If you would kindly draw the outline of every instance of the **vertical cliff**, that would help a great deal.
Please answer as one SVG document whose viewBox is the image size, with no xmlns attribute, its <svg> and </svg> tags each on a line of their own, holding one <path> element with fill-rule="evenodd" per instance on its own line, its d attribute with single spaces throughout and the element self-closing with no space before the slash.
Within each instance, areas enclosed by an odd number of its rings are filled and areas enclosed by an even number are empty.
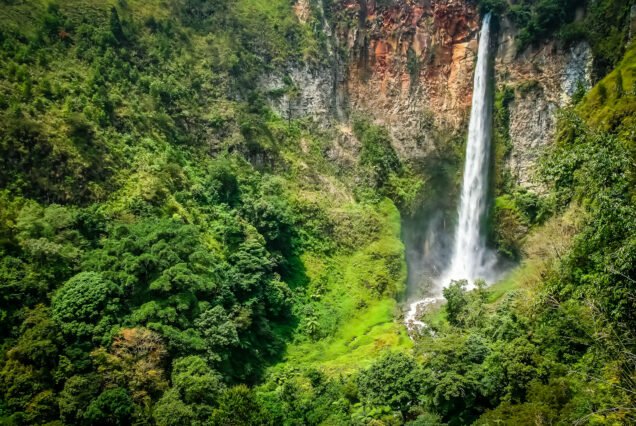
<svg viewBox="0 0 636 426">
<path fill-rule="evenodd" d="M 270 104 L 284 117 L 309 116 L 320 124 L 333 123 L 338 134 L 327 154 L 337 161 L 350 162 L 359 147 L 347 124 L 351 118 L 364 117 L 389 128 L 395 150 L 405 160 L 425 159 L 440 140 L 465 131 L 471 101 L 472 81 L 480 17 L 474 3 L 463 0 L 409 0 L 395 3 L 372 0 L 340 0 L 327 12 L 320 1 L 298 0 L 294 9 L 299 20 L 313 23 L 313 28 L 326 40 L 324 58 L 313 65 L 289 65 L 285 74 L 267 74 L 260 85 L 269 96 Z M 538 186 L 533 179 L 533 166 L 542 148 L 549 143 L 554 133 L 558 108 L 566 105 L 579 86 L 591 86 L 592 60 L 591 48 L 584 43 L 566 47 L 552 40 L 519 53 L 514 43 L 518 29 L 506 18 L 500 20 L 496 39 L 495 76 L 497 89 L 514 88 L 514 100 L 508 105 L 510 116 L 509 132 L 511 144 L 505 163 L 516 183 L 531 188 Z"/>
<path fill-rule="evenodd" d="M 533 175 L 534 166 L 541 151 L 552 139 L 555 129 L 558 109 L 567 105 L 579 87 L 587 89 L 591 86 L 592 74 L 592 55 L 590 47 L 584 41 L 573 46 L 566 47 L 552 40 L 537 47 L 529 48 L 522 52 L 518 52 L 515 45 L 515 37 L 517 30 L 508 19 L 502 19 L 497 44 L 497 55 L 495 61 L 495 71 L 496 87 L 500 90 L 505 86 L 514 89 L 514 100 L 508 105 L 510 117 L 509 132 L 511 147 L 506 163 L 516 183 L 529 188 L 538 188 Z"/>
<path fill-rule="evenodd" d="M 470 106 L 473 68 L 476 54 L 479 17 L 474 7 L 463 1 L 443 0 L 432 2 L 405 1 L 387 8 L 381 8 L 374 2 L 346 1 L 340 14 L 346 16 L 338 22 L 355 22 L 350 26 L 341 25 L 336 32 L 339 38 L 346 41 L 347 62 L 346 71 L 346 90 L 350 110 L 374 119 L 390 128 L 397 150 L 403 157 L 413 159 L 427 154 L 432 144 L 431 124 L 453 132 L 464 124 Z"/>
</svg>

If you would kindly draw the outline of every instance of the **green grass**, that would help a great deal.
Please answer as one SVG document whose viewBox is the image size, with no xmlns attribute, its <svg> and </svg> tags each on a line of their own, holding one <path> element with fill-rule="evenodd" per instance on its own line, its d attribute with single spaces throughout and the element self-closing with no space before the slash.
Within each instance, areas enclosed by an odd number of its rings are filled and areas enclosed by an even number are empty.
<svg viewBox="0 0 636 426">
<path fill-rule="evenodd" d="M 511 271 L 501 280 L 492 285 L 488 288 L 489 294 L 488 299 L 488 303 L 496 303 L 506 294 L 512 291 L 522 288 L 527 280 L 531 277 L 539 276 L 541 269 L 539 265 L 536 261 L 529 259 L 530 260 L 525 260 L 518 266 Z"/>
<path fill-rule="evenodd" d="M 578 109 L 582 116 L 586 118 L 589 123 L 604 130 L 610 130 L 621 120 L 631 118 L 631 123 L 636 125 L 635 119 L 636 113 L 636 42 L 632 42 L 627 48 L 624 58 L 616 68 L 589 91 L 582 101 Z"/>
<path fill-rule="evenodd" d="M 400 232 L 400 216 L 396 207 L 388 199 L 376 204 L 353 204 L 332 208 L 332 214 L 351 225 L 338 230 L 338 238 L 359 246 L 352 252 L 340 253 L 332 257 L 310 254 L 303 255 L 302 260 L 309 280 L 308 295 L 313 302 L 308 303 L 319 324 L 320 330 L 327 333 L 326 337 L 311 340 L 302 330 L 303 317 L 295 341 L 288 345 L 283 362 L 273 367 L 272 370 L 289 368 L 318 368 L 329 374 L 339 374 L 351 372 L 368 365 L 386 349 L 405 350 L 411 348 L 411 342 L 403 324 L 396 319 L 396 314 L 399 310 L 397 299 L 404 289 L 406 278 L 406 268 L 403 245 L 399 238 Z"/>
<path fill-rule="evenodd" d="M 406 350 L 411 348 L 412 344 L 403 325 L 395 321 L 394 315 L 397 309 L 397 301 L 389 299 L 385 299 L 377 302 L 365 309 L 358 311 L 356 315 L 343 324 L 334 336 L 322 340 L 305 342 L 298 344 L 291 344 L 286 351 L 284 364 L 302 368 L 309 367 L 319 368 L 329 374 L 339 374 L 352 372 L 369 365 L 386 349 L 397 350 Z"/>
<path fill-rule="evenodd" d="M 447 314 L 444 308 L 445 304 L 445 301 L 441 301 L 436 303 L 429 306 L 428 311 L 424 315 L 424 322 L 430 326 L 435 329 L 441 329 L 447 325 L 448 325 L 447 318 Z"/>
</svg>

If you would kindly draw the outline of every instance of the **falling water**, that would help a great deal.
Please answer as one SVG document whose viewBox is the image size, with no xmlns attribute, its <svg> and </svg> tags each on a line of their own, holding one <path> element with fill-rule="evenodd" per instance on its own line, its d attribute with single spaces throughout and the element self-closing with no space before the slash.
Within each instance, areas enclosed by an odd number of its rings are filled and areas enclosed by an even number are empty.
<svg viewBox="0 0 636 426">
<path fill-rule="evenodd" d="M 488 177 L 491 130 L 491 104 L 488 92 L 490 13 L 484 17 L 479 44 L 477 64 L 475 72 L 471 115 L 469 126 L 464 172 L 459 211 L 459 221 L 455 233 L 454 246 L 450 264 L 445 274 L 442 275 L 442 284 L 447 285 L 450 279 L 467 279 L 470 287 L 476 278 L 488 278 L 494 262 L 494 257 L 487 248 L 482 223 L 486 213 L 487 205 Z"/>
<path fill-rule="evenodd" d="M 477 65 L 475 71 L 471 114 L 470 118 L 463 180 L 459 211 L 459 221 L 456 230 L 451 260 L 447 269 L 437 280 L 438 287 L 434 290 L 439 294 L 411 303 L 405 319 L 410 329 L 424 327 L 423 323 L 417 320 L 420 310 L 440 299 L 441 288 L 449 284 L 451 279 L 467 279 L 470 287 L 474 286 L 474 280 L 478 278 L 490 279 L 496 257 L 486 247 L 485 236 L 481 230 L 487 207 L 488 176 L 491 129 L 490 121 L 491 105 L 488 95 L 490 24 L 490 12 L 483 19 L 478 49 Z"/>
</svg>

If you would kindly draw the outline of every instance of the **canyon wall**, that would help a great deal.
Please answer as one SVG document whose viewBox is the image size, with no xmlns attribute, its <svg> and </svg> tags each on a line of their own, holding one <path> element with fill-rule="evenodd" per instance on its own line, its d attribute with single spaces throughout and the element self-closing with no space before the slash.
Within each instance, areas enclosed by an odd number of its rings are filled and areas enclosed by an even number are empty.
<svg viewBox="0 0 636 426">
<path fill-rule="evenodd" d="M 347 122 L 355 116 L 368 118 L 390 129 L 394 147 L 402 159 L 409 161 L 425 158 L 435 146 L 450 136 L 464 133 L 471 105 L 472 83 L 480 18 L 474 4 L 463 0 L 405 0 L 389 6 L 381 5 L 374 0 L 340 0 L 328 20 L 321 9 L 311 8 L 308 0 L 298 0 L 295 9 L 299 20 L 306 22 L 317 9 L 323 16 L 315 17 L 328 41 L 328 57 L 315 66 L 290 66 L 285 75 L 270 74 L 260 84 L 266 92 L 276 94 L 270 97 L 270 104 L 285 118 L 307 116 L 324 125 L 330 125 L 337 133 L 332 147 L 326 154 L 344 165 L 356 157 L 358 146 Z M 512 148 L 506 163 L 519 185 L 540 190 L 533 177 L 534 164 L 543 147 L 551 141 L 555 130 L 557 110 L 567 104 L 579 85 L 591 86 L 592 56 L 588 45 L 582 44 L 566 48 L 553 41 L 518 53 L 515 44 L 516 28 L 507 20 L 502 18 L 497 29 L 495 67 L 496 88 L 507 86 L 514 89 L 515 97 L 510 106 L 510 133 Z"/>
<path fill-rule="evenodd" d="M 527 188 L 540 190 L 541 186 L 534 177 L 534 167 L 543 148 L 552 141 L 556 125 L 558 108 L 567 106 L 579 86 L 588 89 L 592 82 L 592 55 L 590 47 L 584 42 L 568 47 L 560 46 L 556 41 L 550 41 L 538 47 L 529 48 L 522 52 L 517 52 L 515 45 L 516 28 L 506 19 L 502 19 L 500 25 L 495 64 L 495 76 L 497 89 L 502 89 L 505 85 L 514 89 L 514 99 L 509 106 L 510 118 L 509 132 L 512 144 L 512 148 L 507 158 L 507 164 L 516 183 Z"/>
<path fill-rule="evenodd" d="M 340 40 L 344 40 L 348 57 L 346 72 L 346 92 L 350 110 L 367 117 L 371 117 L 389 128 L 394 139 L 396 149 L 403 158 L 416 159 L 426 155 L 434 143 L 433 127 L 452 133 L 465 125 L 471 104 L 472 76 L 476 53 L 479 18 L 475 8 L 463 1 L 443 0 L 432 2 L 402 2 L 397 6 L 381 10 L 372 2 L 349 1 L 344 3 L 339 21 L 352 21 L 358 16 L 358 25 L 351 27 L 342 25 L 335 31 Z"/>
</svg>

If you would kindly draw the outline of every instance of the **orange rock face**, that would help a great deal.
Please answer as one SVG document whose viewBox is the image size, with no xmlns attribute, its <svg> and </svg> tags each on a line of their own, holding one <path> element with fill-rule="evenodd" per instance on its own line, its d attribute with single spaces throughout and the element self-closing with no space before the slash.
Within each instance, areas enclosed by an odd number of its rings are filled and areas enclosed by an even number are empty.
<svg viewBox="0 0 636 426">
<path fill-rule="evenodd" d="M 401 1 L 390 7 L 381 9 L 373 1 L 357 0 L 345 0 L 341 5 L 341 11 L 355 24 L 348 28 L 340 28 L 338 35 L 341 40 L 346 40 L 350 59 L 345 80 L 348 98 L 352 109 L 369 115 L 391 129 L 398 150 L 405 157 L 412 158 L 424 155 L 428 152 L 426 139 L 421 130 L 424 120 L 432 116 L 438 126 L 447 129 L 457 129 L 464 123 L 470 106 L 472 86 L 472 76 L 480 18 L 474 7 L 463 1 L 451 0 L 421 1 Z"/>
<path fill-rule="evenodd" d="M 459 132 L 465 132 L 470 109 L 480 18 L 471 0 L 338 0 L 327 13 L 318 6 L 322 28 L 328 41 L 329 65 L 313 69 L 307 67 L 287 70 L 302 94 L 292 101 L 283 98 L 273 107 L 283 115 L 309 116 L 326 123 L 333 121 L 346 127 L 351 124 L 347 112 L 370 119 L 388 128 L 392 137 L 392 144 L 402 159 L 415 161 L 426 158 L 436 149 L 448 149 L 444 144 Z M 507 166 L 520 185 L 535 189 L 533 169 L 539 154 L 552 139 L 556 124 L 556 110 L 568 103 L 573 91 L 580 83 L 589 88 L 591 81 L 592 52 L 585 44 L 567 47 L 552 39 L 519 53 L 516 48 L 517 29 L 508 18 L 500 18 L 493 36 L 494 86 L 500 90 L 505 87 L 514 91 L 514 99 L 509 104 L 509 133 L 511 145 Z M 359 145 L 352 134 L 344 132 L 330 153 L 345 165 L 357 158 Z M 306 23 L 311 12 L 309 0 L 296 0 L 294 9 L 299 20 Z M 263 84 L 265 91 L 284 88 L 283 78 L 271 75 Z"/>
</svg>

